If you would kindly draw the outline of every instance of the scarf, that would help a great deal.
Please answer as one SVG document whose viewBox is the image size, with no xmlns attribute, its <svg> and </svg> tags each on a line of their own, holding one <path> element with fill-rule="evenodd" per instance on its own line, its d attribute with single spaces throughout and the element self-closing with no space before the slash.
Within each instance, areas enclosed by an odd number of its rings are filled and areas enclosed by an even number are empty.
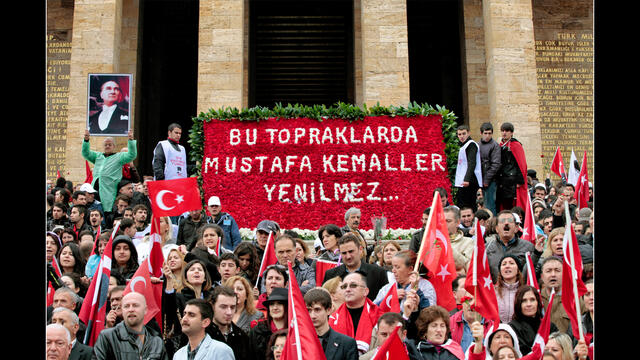
<svg viewBox="0 0 640 360">
<path fill-rule="evenodd" d="M 353 321 L 345 303 L 342 304 L 329 318 L 329 325 L 334 330 L 350 337 L 355 338 L 358 349 L 361 355 L 365 353 L 369 350 L 369 345 L 371 342 L 372 329 L 376 326 L 378 319 L 384 312 L 367 297 L 358 323 L 357 330 L 354 335 Z"/>
<path fill-rule="evenodd" d="M 513 155 L 524 178 L 524 183 L 517 185 L 516 190 L 516 205 L 526 209 L 528 205 L 526 200 L 529 195 L 528 191 L 527 178 L 527 166 L 525 154 L 522 145 L 519 141 L 512 137 L 512 138 L 500 144 L 501 147 L 506 147 L 510 150 Z"/>
</svg>

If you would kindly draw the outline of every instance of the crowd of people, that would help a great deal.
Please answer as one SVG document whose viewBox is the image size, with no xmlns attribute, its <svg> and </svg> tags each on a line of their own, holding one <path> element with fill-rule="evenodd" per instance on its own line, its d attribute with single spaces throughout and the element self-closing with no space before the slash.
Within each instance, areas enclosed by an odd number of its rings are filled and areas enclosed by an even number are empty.
<svg viewBox="0 0 640 360">
<path fill-rule="evenodd" d="M 105 138 L 102 152 L 90 150 L 90 135 L 85 132 L 82 153 L 94 166 L 94 181 L 75 185 L 61 177 L 46 190 L 48 202 L 46 244 L 47 282 L 51 287 L 47 317 L 47 359 L 280 359 L 288 330 L 289 301 L 287 287 L 294 276 L 327 359 L 371 359 L 394 331 L 398 333 L 410 359 L 530 359 L 561 360 L 593 358 L 593 264 L 594 214 L 590 207 L 577 208 L 574 196 L 575 187 L 565 181 L 538 181 L 532 169 L 523 174 L 506 142 L 515 142 L 512 125 L 502 128 L 502 143 L 494 142 L 492 125 L 482 124 L 480 145 L 472 141 L 468 127 L 458 129 L 465 164 L 456 180 L 457 196 L 451 202 L 446 189 L 439 189 L 458 275 L 451 288 L 458 306 L 450 310 L 438 305 L 438 294 L 430 281 L 435 275 L 423 267 L 414 271 L 430 210 L 408 216 L 422 217 L 422 228 L 408 241 L 370 241 L 360 231 L 361 208 L 350 208 L 344 213 L 345 224 L 327 224 L 319 228 L 313 244 L 268 218 L 257 223 L 254 240 L 242 240 L 235 218 L 243 215 L 224 213 L 224 199 L 218 196 L 208 197 L 205 209 L 194 210 L 177 217 L 159 217 L 159 231 L 164 258 L 163 277 L 151 279 L 162 284 L 161 323 L 154 319 L 144 323 L 147 306 L 144 296 L 134 292 L 122 294 L 154 243 L 150 237 L 152 208 L 147 186 L 149 181 L 187 176 L 186 154 L 179 142 L 182 128 L 175 123 L 168 128 L 168 139 L 159 143 L 154 152 L 154 176 L 140 176 L 134 164 L 137 143 L 130 131 L 127 148 L 116 153 L 113 138 Z M 574 224 L 583 263 L 582 278 L 588 291 L 580 301 L 584 339 L 576 338 L 561 300 L 562 266 L 564 233 L 569 221 Z M 464 287 L 475 240 L 475 221 L 481 225 L 500 314 L 499 325 L 475 312 L 473 296 Z M 84 343 L 87 325 L 77 317 L 109 239 L 113 239 L 105 325 L 92 347 Z M 521 239 L 527 211 L 517 205 L 518 187 L 523 187 L 530 198 L 535 218 L 537 239 L 533 242 Z M 553 290 L 551 333 L 543 354 L 531 354 L 536 334 Z M 271 234 L 277 262 L 258 273 Z M 526 255 L 531 255 L 540 291 L 527 283 Z M 396 289 L 401 311 L 390 311 L 384 301 L 391 287 Z M 319 261 L 337 262 L 318 282 Z M 572 219 L 565 219 L 565 200 Z"/>
</svg>

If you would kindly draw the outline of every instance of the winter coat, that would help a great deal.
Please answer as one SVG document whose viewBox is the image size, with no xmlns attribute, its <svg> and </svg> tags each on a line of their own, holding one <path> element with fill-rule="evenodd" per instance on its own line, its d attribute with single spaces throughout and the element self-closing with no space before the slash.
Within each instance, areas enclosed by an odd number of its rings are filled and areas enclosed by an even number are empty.
<svg viewBox="0 0 640 360">
<path fill-rule="evenodd" d="M 252 354 L 249 351 L 249 338 L 247 334 L 235 324 L 231 322 L 231 331 L 227 334 L 226 338 L 215 323 L 212 322 L 205 330 L 208 335 L 213 339 L 227 344 L 233 351 L 235 360 L 248 360 L 253 358 Z"/>
<path fill-rule="evenodd" d="M 200 228 L 207 223 L 206 218 L 202 216 L 199 222 L 195 222 L 189 214 L 189 216 L 181 220 L 179 224 L 179 228 L 176 243 L 178 245 L 184 245 L 187 247 L 187 251 L 191 251 L 195 247 L 197 240 L 197 233 Z"/>
<path fill-rule="evenodd" d="M 258 321 L 257 325 L 252 328 L 248 334 L 249 338 L 249 352 L 254 360 L 265 360 L 267 353 L 267 347 L 269 339 L 272 334 L 271 326 L 268 320 Z"/>
<path fill-rule="evenodd" d="M 216 218 L 208 217 L 207 222 L 216 224 L 222 228 L 224 233 L 223 241 L 221 245 L 228 250 L 232 251 L 242 242 L 242 238 L 239 231 L 239 228 L 235 220 L 229 213 L 221 212 Z"/>
<path fill-rule="evenodd" d="M 514 306 L 516 293 L 520 285 L 517 280 L 514 284 L 503 284 L 501 292 L 503 293 L 500 295 L 496 287 L 495 291 L 500 317 L 500 321 L 504 323 L 509 323 L 512 319 L 514 315 Z"/>
<path fill-rule="evenodd" d="M 522 354 L 528 354 L 531 350 L 542 319 L 541 317 L 536 319 L 532 317 L 524 316 L 520 319 L 513 319 L 509 324 L 517 335 L 519 342 L 520 350 Z M 559 330 L 554 323 L 550 323 L 550 334 Z"/>
<path fill-rule="evenodd" d="M 94 151 L 90 149 L 89 141 L 83 141 L 82 148 L 82 156 L 88 161 L 94 164 L 92 187 L 98 191 L 103 208 L 109 210 L 113 208 L 114 203 L 117 192 L 117 186 L 122 178 L 122 166 L 134 160 L 137 156 L 137 140 L 128 140 L 128 151 L 115 153 L 107 156 L 103 153 Z"/>
<path fill-rule="evenodd" d="M 106 359 L 115 359 L 119 360 L 134 359 L 169 359 L 164 346 L 162 339 L 156 331 L 147 327 L 143 327 L 145 338 L 142 349 L 139 349 L 136 341 L 137 335 L 133 333 L 129 332 L 124 322 L 121 322 L 114 327 L 102 330 L 93 348 L 94 352 L 93 358 L 101 360 Z"/>
<path fill-rule="evenodd" d="M 516 256 L 521 264 L 526 264 L 526 260 L 525 256 L 526 252 L 530 252 L 533 265 L 538 262 L 541 252 L 537 251 L 531 242 L 520 239 L 516 236 L 512 240 L 508 242 L 506 246 L 498 236 L 495 240 L 488 242 L 485 250 L 489 263 L 491 271 L 492 279 L 496 280 L 499 272 L 499 262 L 505 254 L 511 254 Z"/>
<path fill-rule="evenodd" d="M 225 360 L 233 360 L 234 358 L 231 348 L 227 345 L 213 339 L 207 334 L 205 332 L 205 337 L 200 345 L 196 354 L 193 360 L 206 360 L 210 359 Z M 188 353 L 190 350 L 188 346 L 184 346 L 175 353 L 173 360 L 188 360 Z"/>
<path fill-rule="evenodd" d="M 426 341 L 420 341 L 417 346 L 418 351 L 424 360 L 462 360 L 463 358 L 457 356 L 453 353 L 447 349 L 443 347 L 436 346 Z M 457 346 L 457 349 L 461 346 L 450 339 L 447 341 L 450 342 L 452 346 Z M 461 353 L 463 353 L 461 349 L 457 350 Z"/>
<path fill-rule="evenodd" d="M 494 181 L 498 170 L 500 169 L 501 163 L 501 153 L 499 144 L 491 138 L 489 142 L 485 142 L 482 140 L 479 141 L 481 164 L 483 181 L 487 185 Z"/>
</svg>

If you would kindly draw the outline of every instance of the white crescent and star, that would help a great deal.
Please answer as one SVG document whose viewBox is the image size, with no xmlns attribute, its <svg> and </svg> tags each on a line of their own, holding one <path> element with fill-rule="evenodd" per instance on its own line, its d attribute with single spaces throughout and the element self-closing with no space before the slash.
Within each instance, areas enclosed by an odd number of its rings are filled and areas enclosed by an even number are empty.
<svg viewBox="0 0 640 360">
<path fill-rule="evenodd" d="M 172 209 L 176 207 L 175 205 L 171 207 L 169 207 L 164 203 L 163 198 L 166 193 L 169 193 L 174 194 L 172 191 L 168 190 L 162 190 L 157 193 L 155 200 L 157 204 L 160 209 L 167 211 Z M 174 200 L 179 204 L 183 202 L 184 202 L 184 195 L 176 194 L 176 196 Z"/>
<path fill-rule="evenodd" d="M 130 285 L 131 290 L 135 292 L 135 287 L 136 283 L 141 281 L 143 283 L 146 289 L 146 282 L 145 278 L 141 276 L 137 276 L 132 279 L 129 285 Z"/>
</svg>

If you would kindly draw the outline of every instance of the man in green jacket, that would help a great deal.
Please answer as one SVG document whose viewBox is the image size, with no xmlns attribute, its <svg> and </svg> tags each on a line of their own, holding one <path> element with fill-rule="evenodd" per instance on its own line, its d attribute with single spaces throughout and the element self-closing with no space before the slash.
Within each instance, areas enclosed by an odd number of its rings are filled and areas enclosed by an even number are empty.
<svg viewBox="0 0 640 360">
<path fill-rule="evenodd" d="M 89 131 L 85 129 L 84 140 L 82 146 L 82 155 L 85 159 L 94 164 L 92 187 L 98 191 L 105 213 L 113 211 L 112 210 L 117 191 L 117 186 L 122 178 L 122 166 L 132 161 L 137 157 L 137 142 L 133 138 L 133 132 L 129 129 L 128 136 L 127 152 L 116 152 L 115 142 L 112 137 L 105 137 L 103 144 L 103 152 L 97 152 L 90 149 L 89 138 L 90 138 Z"/>
</svg>

